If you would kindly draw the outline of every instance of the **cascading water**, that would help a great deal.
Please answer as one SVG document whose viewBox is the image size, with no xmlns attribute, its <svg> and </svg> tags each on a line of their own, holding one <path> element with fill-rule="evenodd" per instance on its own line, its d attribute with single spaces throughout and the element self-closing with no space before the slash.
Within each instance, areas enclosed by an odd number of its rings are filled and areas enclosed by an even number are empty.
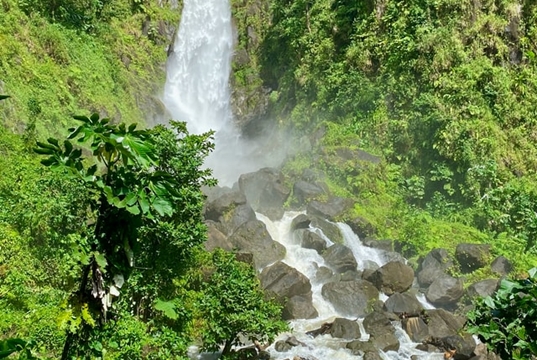
<svg viewBox="0 0 537 360">
<path fill-rule="evenodd" d="M 167 78 L 164 90 L 163 101 L 173 119 L 186 122 L 190 133 L 200 134 L 211 130 L 215 131 L 215 150 L 207 159 L 206 166 L 210 167 L 221 185 L 230 186 L 235 182 L 240 174 L 256 170 L 264 166 L 275 166 L 281 161 L 282 155 L 273 153 L 268 156 L 259 156 L 268 152 L 264 149 L 259 149 L 257 144 L 242 138 L 238 129 L 234 126 L 231 108 L 229 81 L 233 51 L 233 35 L 229 0 L 185 0 L 179 29 L 172 53 L 168 60 L 167 69 Z"/>
<path fill-rule="evenodd" d="M 323 335 L 312 338 L 305 333 L 318 328 L 324 323 L 331 322 L 337 317 L 347 317 L 343 314 L 339 314 L 332 305 L 323 298 L 321 291 L 323 283 L 318 281 L 315 274 L 318 268 L 326 265 L 324 260 L 314 249 L 307 249 L 297 244 L 292 235 L 291 228 L 292 219 L 300 213 L 296 212 L 286 212 L 280 221 L 274 222 L 262 214 L 257 214 L 258 219 L 264 222 L 273 239 L 285 246 L 287 251 L 284 262 L 295 268 L 311 280 L 313 304 L 319 315 L 316 319 L 304 320 L 294 320 L 291 324 L 293 331 L 292 335 L 307 346 L 297 346 L 286 352 L 278 352 L 269 347 L 271 358 L 276 360 L 291 359 L 296 356 L 306 359 L 334 359 L 347 360 L 361 358 L 341 347 L 341 342 L 328 335 Z M 375 262 L 378 267 L 388 263 L 383 251 L 364 246 L 360 240 L 347 224 L 337 223 L 344 238 L 345 245 L 351 249 L 357 261 L 359 271 L 367 262 Z M 395 324 L 397 337 L 400 343 L 400 348 L 397 352 L 391 351 L 379 354 L 385 360 L 395 359 L 400 360 L 409 359 L 413 356 L 418 359 L 427 360 L 438 360 L 443 359 L 443 354 L 432 354 L 415 349 L 417 344 L 412 342 L 406 333 L 399 325 Z M 361 327 L 362 341 L 367 341 L 368 336 L 362 326 L 361 320 L 357 320 Z M 424 299 L 420 299 L 426 308 L 433 308 Z M 328 246 L 333 243 L 325 237 Z M 318 232 L 323 232 L 319 229 L 309 229 Z"/>
</svg>

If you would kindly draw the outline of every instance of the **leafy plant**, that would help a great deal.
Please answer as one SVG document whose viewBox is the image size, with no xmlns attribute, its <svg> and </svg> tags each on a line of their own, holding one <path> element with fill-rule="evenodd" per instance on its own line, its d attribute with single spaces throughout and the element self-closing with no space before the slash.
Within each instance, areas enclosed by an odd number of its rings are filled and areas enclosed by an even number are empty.
<svg viewBox="0 0 537 360">
<path fill-rule="evenodd" d="M 107 313 L 112 304 L 112 297 L 119 296 L 121 287 L 128 279 L 138 259 L 151 256 L 143 251 L 156 250 L 152 232 L 167 222 L 181 224 L 191 222 L 200 223 L 201 205 L 197 205 L 191 209 L 194 213 L 186 212 L 190 208 L 183 203 L 194 192 L 199 200 L 193 204 L 201 204 L 200 186 L 211 183 L 208 171 L 199 170 L 203 160 L 213 146 L 207 141 L 211 133 L 199 136 L 189 136 L 183 123 L 172 123 L 177 132 L 173 137 L 178 145 L 166 144 L 172 149 L 163 149 L 161 141 L 169 132 L 159 128 L 152 130 L 137 130 L 135 125 L 112 125 L 108 119 L 101 119 L 96 113 L 90 117 L 78 116 L 74 118 L 83 124 L 70 130 L 70 134 L 61 144 L 57 139 L 49 138 L 46 143 L 38 142 L 35 151 L 48 157 L 40 162 L 44 165 L 67 172 L 73 180 L 83 183 L 93 200 L 89 203 L 95 219 L 87 235 L 87 241 L 79 243 L 81 254 L 80 259 L 83 269 L 78 289 L 71 299 L 69 329 L 62 357 L 66 360 L 70 355 L 72 346 L 84 345 L 90 329 L 107 320 Z M 91 150 L 91 163 L 84 159 L 82 148 L 74 148 L 73 139 L 81 144 L 88 143 Z M 147 247 L 140 235 L 142 227 L 147 235 L 145 242 L 154 245 Z M 198 244 L 205 238 L 203 233 L 197 232 Z M 173 239 L 159 238 L 160 243 Z M 170 263 L 166 262 L 160 266 L 166 267 Z M 178 158 L 179 154 L 189 158 Z"/>
<path fill-rule="evenodd" d="M 468 331 L 479 336 L 481 340 L 487 344 L 489 349 L 500 355 L 502 359 L 530 359 L 537 355 L 537 329 L 535 325 L 537 321 L 537 310 L 535 306 L 537 299 L 537 267 L 529 270 L 529 277 L 521 280 L 513 280 L 503 279 L 497 292 L 492 296 L 477 300 L 476 307 L 468 316 Z"/>
</svg>

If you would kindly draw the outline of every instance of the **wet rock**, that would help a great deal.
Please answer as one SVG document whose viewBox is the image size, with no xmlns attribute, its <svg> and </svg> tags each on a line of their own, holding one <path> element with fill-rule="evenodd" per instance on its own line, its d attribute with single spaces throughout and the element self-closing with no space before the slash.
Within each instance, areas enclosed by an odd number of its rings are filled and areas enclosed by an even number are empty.
<svg viewBox="0 0 537 360">
<path fill-rule="evenodd" d="M 426 295 L 427 300 L 436 306 L 451 308 L 455 306 L 457 302 L 462 296 L 464 294 L 463 283 L 462 279 L 457 279 L 445 274 L 433 281 L 433 282 L 427 290 Z"/>
<path fill-rule="evenodd" d="M 286 300 L 298 295 L 311 296 L 311 284 L 308 278 L 297 270 L 280 261 L 264 269 L 259 276 L 262 286 L 267 293 L 275 295 L 278 300 L 283 304 Z"/>
<path fill-rule="evenodd" d="M 360 317 L 365 315 L 371 311 L 369 304 L 378 299 L 379 293 L 375 286 L 369 282 L 364 280 L 356 280 L 354 281 L 349 281 L 333 282 L 325 284 L 322 288 L 322 295 L 327 301 L 331 302 L 335 309 L 337 311 L 345 316 L 354 317 Z"/>
<path fill-rule="evenodd" d="M 327 244 L 326 245 L 326 240 L 316 233 L 309 230 L 303 230 L 301 234 L 302 236 L 301 242 L 301 246 L 304 248 L 316 250 L 319 254 L 323 252 L 326 248 Z"/>
<path fill-rule="evenodd" d="M 490 296 L 495 293 L 499 285 L 499 281 L 496 279 L 487 279 L 475 283 L 469 286 L 466 291 L 469 297 L 473 298 L 478 297 L 485 297 Z"/>
<path fill-rule="evenodd" d="M 374 344 L 370 341 L 365 341 L 356 340 L 349 342 L 346 344 L 346 348 L 350 350 L 354 356 L 355 355 L 362 356 L 367 353 L 377 353 L 377 349 Z"/>
<path fill-rule="evenodd" d="M 319 283 L 325 283 L 327 282 L 334 277 L 334 274 L 332 270 L 327 267 L 323 266 L 316 271 L 315 277 Z"/>
<path fill-rule="evenodd" d="M 313 228 L 317 228 L 321 230 L 326 237 L 335 243 L 343 243 L 343 236 L 339 228 L 334 224 L 327 221 L 322 218 L 316 217 L 311 217 L 311 225 Z"/>
<path fill-rule="evenodd" d="M 395 329 L 388 317 L 382 313 L 378 312 L 373 312 L 365 317 L 363 324 L 366 331 L 370 336 L 370 340 L 379 350 L 386 351 L 396 351 L 399 349 L 400 345 L 399 341 L 395 335 Z"/>
<path fill-rule="evenodd" d="M 463 243 L 458 245 L 456 249 L 455 256 L 460 266 L 462 272 L 467 273 L 471 272 L 478 269 L 486 266 L 489 260 L 490 256 L 490 244 L 475 244 Z"/>
<path fill-rule="evenodd" d="M 240 190 L 243 192 L 248 202 L 254 210 L 259 212 L 274 220 L 279 220 L 283 215 L 283 205 L 290 194 L 290 190 L 285 186 L 283 174 L 278 170 L 274 168 L 264 168 L 257 171 L 241 175 L 238 182 Z"/>
<path fill-rule="evenodd" d="M 348 210 L 353 207 L 353 201 L 349 199 L 337 197 L 331 197 L 328 201 L 324 202 L 316 201 L 312 201 L 308 203 L 307 210 L 307 214 L 327 219 L 332 221 L 334 220 Z"/>
<path fill-rule="evenodd" d="M 339 244 L 335 244 L 326 249 L 322 255 L 326 263 L 338 273 L 342 273 L 351 270 L 356 270 L 357 266 L 357 262 L 353 254 L 352 250 L 344 245 Z"/>
<path fill-rule="evenodd" d="M 502 256 L 499 256 L 492 262 L 491 266 L 491 270 L 495 273 L 501 276 L 505 276 L 509 274 L 513 269 L 513 266 L 510 261 L 506 258 Z"/>
<path fill-rule="evenodd" d="M 303 214 L 300 214 L 293 218 L 291 225 L 291 230 L 293 231 L 299 229 L 308 229 L 309 226 L 311 222 L 311 220 L 307 215 Z"/>
<path fill-rule="evenodd" d="M 409 317 L 402 319 L 401 323 L 403 328 L 413 342 L 420 342 L 429 336 L 429 330 L 427 325 L 420 315 L 416 317 Z"/>
<path fill-rule="evenodd" d="M 363 217 L 356 217 L 352 219 L 347 221 L 346 222 L 357 236 L 361 239 L 365 239 L 365 238 L 374 236 L 376 233 L 376 229 L 374 225 L 370 221 Z"/>
<path fill-rule="evenodd" d="M 316 198 L 325 193 L 324 189 L 317 185 L 312 183 L 300 180 L 294 184 L 293 189 L 293 194 L 295 198 L 297 206 L 300 206 L 310 201 L 311 200 Z"/>
<path fill-rule="evenodd" d="M 379 354 L 377 351 L 369 351 L 371 352 L 366 352 L 364 355 L 363 360 L 381 360 L 383 359 Z"/>
<path fill-rule="evenodd" d="M 258 220 L 252 220 L 241 225 L 228 239 L 233 245 L 238 250 L 250 252 L 254 255 L 254 261 L 256 269 L 260 269 L 285 257 L 286 250 L 284 246 L 273 240 L 268 232 L 264 223 Z"/>
<path fill-rule="evenodd" d="M 305 344 L 299 341 L 294 336 L 290 336 L 285 339 L 286 340 L 281 340 L 277 341 L 274 345 L 275 350 L 279 352 L 284 352 L 288 351 L 294 347 L 299 346 L 305 346 Z"/>
<path fill-rule="evenodd" d="M 329 333 L 332 337 L 346 339 L 350 340 L 355 339 L 359 339 L 361 336 L 360 329 L 358 323 L 355 321 L 344 318 L 336 318 L 333 323 Z"/>
<path fill-rule="evenodd" d="M 419 283 L 421 287 L 426 288 L 431 285 L 433 281 L 444 274 L 447 269 L 454 265 L 449 254 L 446 249 L 432 249 L 423 260 L 420 265 L 417 272 L 417 278 Z"/>
<path fill-rule="evenodd" d="M 397 261 L 393 261 L 384 265 L 371 274 L 367 279 L 369 281 L 375 285 L 379 290 L 389 296 L 397 292 L 402 293 L 409 289 L 412 285 L 414 278 L 414 270 L 409 266 Z"/>
<path fill-rule="evenodd" d="M 311 292 L 305 295 L 299 295 L 291 297 L 290 299 L 286 301 L 282 314 L 283 320 L 302 319 L 312 319 L 317 317 L 318 313 L 312 303 L 312 296 Z"/>
<path fill-rule="evenodd" d="M 384 304 L 384 310 L 397 314 L 407 313 L 405 314 L 419 314 L 423 308 L 419 301 L 418 301 L 414 295 L 407 293 L 395 293 L 386 300 Z"/>
</svg>

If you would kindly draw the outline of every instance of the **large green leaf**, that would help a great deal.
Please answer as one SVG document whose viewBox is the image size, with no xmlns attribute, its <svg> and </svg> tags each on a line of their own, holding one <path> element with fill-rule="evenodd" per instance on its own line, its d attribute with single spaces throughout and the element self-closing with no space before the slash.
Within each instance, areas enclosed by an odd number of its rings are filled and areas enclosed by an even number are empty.
<svg viewBox="0 0 537 360">
<path fill-rule="evenodd" d="M 176 305 L 171 302 L 161 301 L 163 300 L 158 299 L 154 304 L 154 309 L 163 312 L 164 315 L 169 318 L 173 320 L 174 320 L 178 319 L 178 315 L 175 309 Z"/>
</svg>

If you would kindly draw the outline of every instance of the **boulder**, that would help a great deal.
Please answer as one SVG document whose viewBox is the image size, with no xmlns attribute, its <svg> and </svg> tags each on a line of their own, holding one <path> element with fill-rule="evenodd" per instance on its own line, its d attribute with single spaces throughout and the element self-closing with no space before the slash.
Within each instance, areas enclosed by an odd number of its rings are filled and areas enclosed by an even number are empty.
<svg viewBox="0 0 537 360">
<path fill-rule="evenodd" d="M 378 351 L 374 344 L 370 341 L 366 341 L 354 340 L 350 342 L 348 342 L 345 347 L 351 351 L 353 355 L 362 356 L 366 354 L 373 353 L 377 353 L 378 356 Z"/>
<path fill-rule="evenodd" d="M 421 316 L 411 317 L 403 318 L 401 322 L 403 328 L 413 342 L 421 342 L 429 336 L 429 330 L 427 325 Z"/>
<path fill-rule="evenodd" d="M 342 273 L 351 270 L 356 270 L 357 266 L 357 262 L 353 254 L 351 249 L 350 249 L 344 245 L 338 244 L 334 244 L 326 249 L 322 255 L 325 261 L 334 271 L 338 273 Z"/>
<path fill-rule="evenodd" d="M 363 244 L 366 246 L 380 250 L 382 250 L 388 252 L 393 252 L 394 247 L 393 242 L 392 240 L 380 240 L 368 238 L 363 239 Z"/>
<path fill-rule="evenodd" d="M 436 309 L 432 310 L 427 310 L 426 313 L 428 320 L 427 322 L 429 334 L 430 337 L 438 338 L 442 338 L 450 336 L 457 335 L 463 327 L 465 323 L 466 319 L 462 317 L 456 316 L 449 312 L 443 309 Z"/>
<path fill-rule="evenodd" d="M 262 287 L 269 295 L 274 295 L 279 302 L 284 303 L 286 300 L 299 295 L 311 297 L 311 284 L 308 278 L 297 270 L 280 261 L 264 269 L 259 276 Z"/>
<path fill-rule="evenodd" d="M 383 292 L 388 296 L 397 292 L 402 293 L 409 289 L 412 285 L 414 278 L 414 272 L 411 267 L 398 261 L 393 261 L 384 265 L 371 274 L 371 275 L 366 279 L 375 285 L 379 291 Z"/>
<path fill-rule="evenodd" d="M 310 319 L 318 317 L 318 313 L 312 303 L 312 296 L 311 292 L 304 295 L 297 295 L 290 298 L 286 301 L 282 314 L 283 320 L 304 319 Z"/>
<path fill-rule="evenodd" d="M 259 212 L 274 220 L 280 219 L 283 214 L 283 205 L 290 194 L 290 189 L 285 186 L 283 174 L 278 170 L 274 168 L 264 168 L 257 171 L 241 175 L 238 181 L 240 190 L 243 192 L 248 202 L 254 210 Z"/>
<path fill-rule="evenodd" d="M 436 306 L 449 308 L 453 308 L 464 293 L 463 284 L 462 279 L 454 278 L 445 274 L 433 281 L 433 282 L 427 290 L 426 295 L 427 300 Z"/>
<path fill-rule="evenodd" d="M 499 256 L 492 262 L 491 267 L 492 272 L 493 272 L 501 276 L 505 276 L 509 274 L 513 269 L 513 266 L 510 261 L 506 258 L 502 256 Z"/>
<path fill-rule="evenodd" d="M 466 289 L 467 293 L 470 298 L 480 297 L 484 298 L 485 297 L 490 296 L 495 293 L 499 285 L 499 281 L 496 279 L 487 279 L 475 283 L 471 285 Z"/>
<path fill-rule="evenodd" d="M 365 239 L 365 238 L 374 236 L 376 233 L 376 229 L 374 225 L 370 221 L 363 217 L 359 216 L 347 221 L 346 222 L 356 235 L 361 239 Z"/>
<path fill-rule="evenodd" d="M 311 217 L 311 224 L 310 222 L 311 227 L 320 229 L 324 235 L 334 243 L 343 243 L 343 236 L 338 226 L 321 218 L 317 217 Z"/>
<path fill-rule="evenodd" d="M 327 219 L 333 221 L 348 210 L 354 205 L 353 201 L 349 199 L 337 197 L 331 197 L 327 202 L 313 201 L 309 202 L 307 206 L 307 214 L 309 215 L 316 216 Z"/>
<path fill-rule="evenodd" d="M 233 250 L 233 246 L 230 241 L 229 242 L 227 238 L 217 227 L 217 223 L 208 219 L 205 223 L 206 223 L 208 232 L 207 233 L 207 240 L 204 245 L 207 251 L 212 251 L 217 248 L 221 248 L 227 251 Z"/>
<path fill-rule="evenodd" d="M 336 338 L 349 339 L 347 340 L 360 339 L 361 335 L 359 324 L 355 321 L 344 318 L 336 318 L 333 323 L 329 333 L 332 337 Z"/>
<path fill-rule="evenodd" d="M 395 335 L 395 329 L 390 320 L 386 315 L 380 312 L 373 312 L 365 317 L 363 324 L 364 328 L 369 335 L 370 333 L 370 340 L 379 350 L 386 351 L 395 351 L 399 350 L 400 345 L 399 341 Z"/>
<path fill-rule="evenodd" d="M 327 283 L 322 288 L 322 296 L 333 305 L 336 311 L 345 316 L 354 317 L 360 317 L 365 315 L 371 311 L 369 304 L 378 299 L 379 293 L 375 286 L 369 282 L 364 280 L 356 280 L 352 281 L 344 281 Z"/>
<path fill-rule="evenodd" d="M 300 214 L 293 218 L 293 219 L 291 223 L 291 231 L 293 231 L 299 229 L 308 229 L 311 222 L 311 218 L 304 214 Z"/>
<path fill-rule="evenodd" d="M 473 357 L 476 344 L 473 336 L 467 333 L 462 334 L 464 335 L 454 335 L 442 338 L 442 340 L 450 349 L 454 349 L 455 351 L 453 359 L 458 360 L 467 360 Z"/>
<path fill-rule="evenodd" d="M 309 230 L 303 230 L 300 235 L 302 235 L 302 238 L 300 242 L 302 247 L 304 248 L 316 250 L 319 254 L 323 252 L 326 248 L 327 244 L 325 239 L 316 233 Z"/>
<path fill-rule="evenodd" d="M 228 189 L 213 194 L 206 202 L 204 214 L 206 219 L 216 221 L 214 222 L 219 222 L 223 216 L 227 213 L 232 209 L 238 206 L 243 205 L 247 203 L 246 197 L 239 191 L 235 191 Z"/>
<path fill-rule="evenodd" d="M 311 200 L 316 198 L 325 193 L 323 188 L 315 184 L 301 180 L 299 180 L 294 184 L 293 189 L 293 194 L 296 201 L 296 205 L 300 206 L 303 205 Z"/>
<path fill-rule="evenodd" d="M 301 342 L 293 336 L 289 336 L 284 340 L 280 340 L 275 343 L 274 347 L 276 351 L 280 352 L 284 352 L 288 351 L 294 347 L 299 346 L 306 346 L 305 344 Z"/>
<path fill-rule="evenodd" d="M 386 300 L 384 304 L 384 310 L 392 313 L 399 314 L 405 313 L 408 314 L 419 314 L 423 309 L 423 307 L 413 294 L 406 293 L 395 293 Z"/>
<path fill-rule="evenodd" d="M 254 257 L 255 268 L 260 269 L 266 266 L 282 259 L 285 257 L 286 250 L 284 246 L 273 240 L 268 232 L 264 223 L 258 220 L 252 220 L 241 225 L 228 239 L 236 249 L 243 251 L 251 252 Z"/>
<path fill-rule="evenodd" d="M 325 283 L 329 281 L 331 279 L 333 279 L 334 275 L 333 271 L 330 268 L 323 266 L 317 269 L 315 276 L 317 282 L 321 283 Z"/>
<path fill-rule="evenodd" d="M 488 263 L 490 256 L 491 256 L 490 251 L 491 246 L 488 244 L 475 244 L 463 243 L 458 245 L 456 249 L 455 256 L 458 262 L 463 273 L 468 273 L 481 268 L 485 267 Z"/>
<path fill-rule="evenodd" d="M 439 248 L 440 249 L 434 249 L 429 252 L 420 264 L 417 272 L 417 276 L 418 282 L 422 288 L 426 288 L 431 285 L 434 280 L 439 277 L 445 274 L 446 270 L 452 266 L 453 264 L 451 257 L 447 251 L 447 250 Z"/>
</svg>

